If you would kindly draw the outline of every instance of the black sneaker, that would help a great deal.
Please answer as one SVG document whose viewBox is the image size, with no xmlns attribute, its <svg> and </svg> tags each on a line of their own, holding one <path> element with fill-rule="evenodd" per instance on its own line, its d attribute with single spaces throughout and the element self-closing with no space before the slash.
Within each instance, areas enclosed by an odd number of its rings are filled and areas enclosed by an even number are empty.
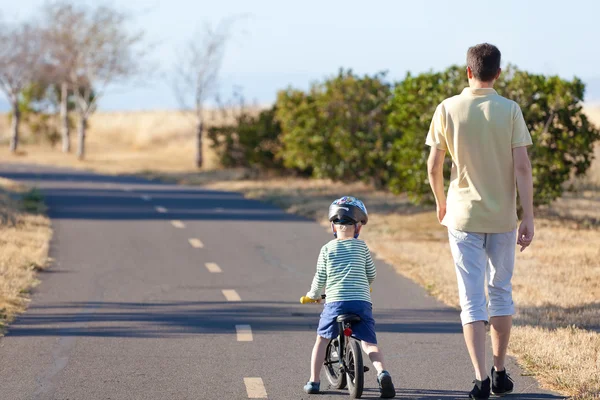
<svg viewBox="0 0 600 400">
<path fill-rule="evenodd" d="M 379 385 L 380 395 L 381 398 L 394 398 L 396 394 L 394 386 L 392 380 L 391 376 L 388 371 L 384 370 L 378 375 L 377 380 Z"/>
<path fill-rule="evenodd" d="M 475 385 L 471 392 L 469 397 L 472 399 L 488 399 L 490 396 L 490 386 L 491 382 L 489 377 L 483 381 L 475 380 L 473 382 Z"/>
<path fill-rule="evenodd" d="M 494 367 L 492 367 L 491 375 L 492 379 L 492 383 L 491 390 L 492 394 L 500 396 L 512 393 L 514 386 L 513 381 L 509 374 L 505 370 L 501 371 L 496 371 Z"/>
</svg>

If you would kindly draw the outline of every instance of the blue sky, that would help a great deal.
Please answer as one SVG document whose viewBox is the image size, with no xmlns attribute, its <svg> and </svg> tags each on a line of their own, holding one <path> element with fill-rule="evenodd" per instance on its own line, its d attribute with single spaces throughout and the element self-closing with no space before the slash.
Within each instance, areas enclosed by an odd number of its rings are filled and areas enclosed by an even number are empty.
<svg viewBox="0 0 600 400">
<path fill-rule="evenodd" d="M 150 59 L 156 74 L 140 82 L 111 88 L 99 105 L 105 110 L 140 110 L 177 108 L 177 103 L 169 82 L 169 75 L 177 60 L 177 51 L 207 22 L 215 23 L 225 17 L 241 14 L 250 14 L 234 28 L 234 38 L 228 45 L 221 75 L 222 96 L 227 97 L 235 86 L 241 87 L 245 98 L 263 103 L 273 102 L 277 90 L 290 86 L 305 88 L 313 81 L 335 73 L 340 67 L 351 68 L 359 73 L 372 73 L 387 70 L 391 79 L 401 79 L 408 70 L 416 73 L 429 70 L 439 70 L 456 63 L 464 63 L 466 51 L 470 45 L 485 41 L 496 44 L 502 52 L 504 64 L 509 62 L 531 72 L 560 75 L 565 78 L 579 77 L 588 84 L 587 101 L 600 101 L 600 53 L 597 49 L 600 38 L 600 2 L 593 0 L 547 1 L 527 0 L 482 1 L 404 0 L 330 0 L 293 2 L 270 0 L 127 0 L 114 0 L 108 3 L 134 14 L 132 29 L 144 29 L 154 47 Z M 0 9 L 4 20 L 18 20 L 32 17 L 44 0 L 0 0 Z"/>
</svg>

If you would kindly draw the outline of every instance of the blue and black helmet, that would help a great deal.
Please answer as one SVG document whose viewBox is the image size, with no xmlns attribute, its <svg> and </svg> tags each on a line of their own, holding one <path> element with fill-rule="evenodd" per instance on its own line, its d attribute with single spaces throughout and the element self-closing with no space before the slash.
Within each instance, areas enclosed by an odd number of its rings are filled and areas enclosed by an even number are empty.
<svg viewBox="0 0 600 400">
<path fill-rule="evenodd" d="M 367 210 L 363 202 L 356 198 L 351 196 L 344 196 L 334 201 L 329 208 L 329 221 L 335 224 L 346 225 L 355 225 L 359 223 L 363 225 L 366 225 L 368 221 L 368 215 Z"/>
</svg>

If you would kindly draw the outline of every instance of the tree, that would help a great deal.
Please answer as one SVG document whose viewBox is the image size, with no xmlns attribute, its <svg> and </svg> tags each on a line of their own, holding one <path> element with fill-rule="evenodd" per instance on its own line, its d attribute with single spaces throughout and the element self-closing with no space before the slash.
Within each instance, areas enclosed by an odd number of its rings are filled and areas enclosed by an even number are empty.
<svg viewBox="0 0 600 400">
<path fill-rule="evenodd" d="M 0 88 L 5 94 L 11 106 L 12 117 L 11 130 L 10 151 L 14 153 L 18 148 L 20 117 L 19 98 L 24 88 L 35 81 L 39 73 L 42 59 L 42 42 L 39 30 L 26 23 L 14 26 L 0 25 L 0 43 L 4 43 L 0 48 Z"/>
<path fill-rule="evenodd" d="M 64 116 L 67 112 L 66 103 L 70 89 L 74 98 L 78 119 L 78 158 L 83 159 L 85 155 L 85 141 L 88 119 L 95 110 L 98 102 L 105 92 L 108 85 L 130 78 L 139 72 L 139 66 L 143 57 L 143 52 L 140 46 L 143 36 L 143 32 L 129 33 L 125 25 L 129 19 L 128 15 L 110 7 L 102 5 L 90 8 L 71 2 L 64 2 L 50 7 L 46 10 L 47 22 L 47 32 L 53 43 L 50 47 L 49 57 L 55 68 L 56 77 L 61 81 L 61 110 L 63 117 L 63 150 L 68 150 L 68 120 Z"/>
<path fill-rule="evenodd" d="M 71 151 L 69 111 L 69 97 L 73 94 L 69 87 L 69 82 L 72 72 L 75 68 L 77 53 L 77 38 L 81 35 L 78 33 L 84 29 L 82 25 L 85 20 L 85 11 L 74 7 L 70 2 L 55 2 L 46 4 L 43 10 L 43 20 L 46 24 L 43 28 L 44 36 L 47 44 L 46 48 L 50 55 L 51 66 L 48 70 L 48 79 L 56 83 L 60 105 L 60 121 L 62 141 L 62 151 L 66 153 Z"/>
<path fill-rule="evenodd" d="M 196 166 L 200 169 L 203 165 L 203 143 L 205 103 L 210 97 L 215 95 L 218 87 L 218 80 L 226 45 L 230 37 L 230 32 L 234 19 L 229 18 L 223 21 L 213 28 L 209 23 L 205 25 L 203 34 L 194 36 L 180 54 L 179 59 L 175 67 L 173 83 L 173 90 L 182 110 L 194 110 L 196 138 Z"/>
<path fill-rule="evenodd" d="M 350 71 L 340 70 L 338 74 L 322 83 L 314 84 L 308 93 L 292 90 L 280 92 L 277 104 L 277 117 L 281 124 L 283 133 L 282 138 L 283 147 L 280 153 L 287 167 L 306 171 L 310 169 L 314 176 L 342 180 L 359 180 L 371 184 L 380 189 L 389 180 L 389 169 L 386 163 L 386 155 L 395 135 L 393 131 L 387 128 L 388 110 L 387 106 L 391 98 L 391 87 L 385 80 L 385 74 L 381 73 L 370 76 L 359 76 Z"/>
</svg>

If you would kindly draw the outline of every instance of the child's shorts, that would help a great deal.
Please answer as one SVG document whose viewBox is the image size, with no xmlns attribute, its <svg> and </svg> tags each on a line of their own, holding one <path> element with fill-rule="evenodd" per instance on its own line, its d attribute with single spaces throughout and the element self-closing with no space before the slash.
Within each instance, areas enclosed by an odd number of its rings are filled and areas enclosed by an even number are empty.
<svg viewBox="0 0 600 400">
<path fill-rule="evenodd" d="M 372 303 L 365 301 L 339 301 L 326 303 L 322 312 L 317 330 L 317 334 L 322 337 L 328 339 L 332 339 L 339 335 L 339 329 L 336 317 L 342 314 L 353 314 L 357 315 L 361 318 L 360 322 L 352 324 L 353 337 L 360 340 L 373 344 L 377 344 L 377 340 L 375 330 L 375 322 L 372 313 Z"/>
</svg>

